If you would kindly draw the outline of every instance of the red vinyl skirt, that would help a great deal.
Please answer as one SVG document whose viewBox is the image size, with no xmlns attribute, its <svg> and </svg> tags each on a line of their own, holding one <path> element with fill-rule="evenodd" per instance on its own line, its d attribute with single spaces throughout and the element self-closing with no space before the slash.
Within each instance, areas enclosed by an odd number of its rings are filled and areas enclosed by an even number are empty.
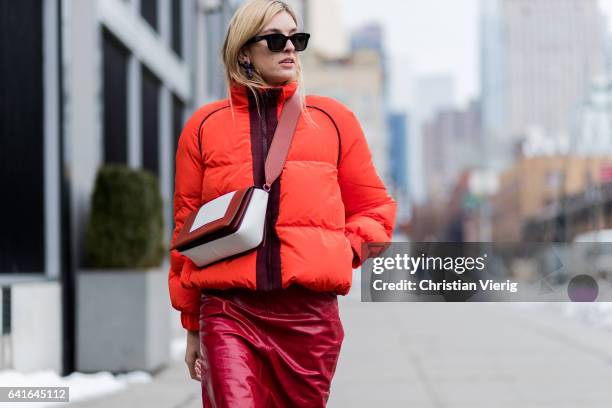
<svg viewBox="0 0 612 408">
<path fill-rule="evenodd" d="M 331 381 L 335 371 L 344 335 L 343 327 L 339 316 L 337 295 L 329 292 L 316 292 L 297 285 L 293 285 L 286 289 L 271 291 L 254 291 L 243 289 L 215 290 L 202 289 L 200 312 L 201 376 L 203 406 L 219 408 L 301 407 L 316 408 L 325 406 L 329 396 Z"/>
</svg>

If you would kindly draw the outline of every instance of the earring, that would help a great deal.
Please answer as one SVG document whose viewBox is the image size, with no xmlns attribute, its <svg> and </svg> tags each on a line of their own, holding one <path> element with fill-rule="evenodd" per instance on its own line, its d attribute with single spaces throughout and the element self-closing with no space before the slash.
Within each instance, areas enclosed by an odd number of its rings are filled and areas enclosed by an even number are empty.
<svg viewBox="0 0 612 408">
<path fill-rule="evenodd" d="M 246 73 L 246 75 L 249 80 L 253 78 L 253 66 L 250 62 L 239 62 L 239 65 L 243 67 L 245 69 Z"/>
</svg>

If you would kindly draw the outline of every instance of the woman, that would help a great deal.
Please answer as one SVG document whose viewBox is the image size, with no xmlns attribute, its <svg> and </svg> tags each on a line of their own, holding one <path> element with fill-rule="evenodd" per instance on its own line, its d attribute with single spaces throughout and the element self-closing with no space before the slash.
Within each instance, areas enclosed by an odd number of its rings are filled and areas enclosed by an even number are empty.
<svg viewBox="0 0 612 408">
<path fill-rule="evenodd" d="M 185 360 L 192 378 L 201 381 L 204 407 L 323 407 L 326 403 L 344 335 L 338 311 L 337 294 L 346 295 L 351 287 L 352 268 L 358 268 L 369 255 L 361 243 L 390 241 L 395 220 L 396 202 L 389 196 L 375 170 L 363 132 L 354 114 L 346 107 L 332 98 L 302 94 L 302 75 L 298 53 L 306 48 L 309 35 L 298 32 L 298 17 L 283 1 L 253 0 L 241 5 L 230 22 L 222 52 L 229 98 L 203 105 L 188 121 L 180 137 L 176 159 L 174 240 L 189 213 L 222 194 L 255 184 L 261 186 L 264 182 L 264 163 L 284 102 L 298 91 L 302 109 L 283 171 L 270 189 L 266 238 L 260 247 L 241 255 L 199 268 L 191 260 L 172 250 L 169 286 L 172 306 L 181 312 L 181 323 L 188 332 Z"/>
</svg>

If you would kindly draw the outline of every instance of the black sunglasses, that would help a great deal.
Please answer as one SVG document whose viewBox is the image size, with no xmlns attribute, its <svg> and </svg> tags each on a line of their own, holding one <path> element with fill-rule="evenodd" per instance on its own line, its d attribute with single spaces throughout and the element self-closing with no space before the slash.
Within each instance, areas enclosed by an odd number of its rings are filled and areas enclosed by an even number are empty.
<svg viewBox="0 0 612 408">
<path fill-rule="evenodd" d="M 290 36 L 286 36 L 280 33 L 275 33 L 259 36 L 255 36 L 248 40 L 245 44 L 246 45 L 260 41 L 265 39 L 267 42 L 268 49 L 273 52 L 280 52 L 284 50 L 287 40 L 291 40 L 292 43 L 296 51 L 302 51 L 306 49 L 310 35 L 309 33 L 296 33 Z"/>
</svg>

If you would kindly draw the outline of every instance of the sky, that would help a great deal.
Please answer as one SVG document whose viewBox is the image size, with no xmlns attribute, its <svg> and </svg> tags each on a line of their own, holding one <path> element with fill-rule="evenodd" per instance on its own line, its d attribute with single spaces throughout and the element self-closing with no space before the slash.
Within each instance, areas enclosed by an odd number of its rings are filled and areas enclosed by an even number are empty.
<svg viewBox="0 0 612 408">
<path fill-rule="evenodd" d="M 469 100 L 479 95 L 479 63 L 478 36 L 479 0 L 347 0 L 339 0 L 340 11 L 343 26 L 349 29 L 369 21 L 378 21 L 384 25 L 388 51 L 392 86 L 392 104 L 397 107 L 403 107 L 411 104 L 410 78 L 425 75 L 448 74 L 454 76 L 455 94 L 455 103 L 459 106 L 465 106 Z M 600 7 L 608 19 L 608 30 L 612 32 L 612 0 L 599 0 Z"/>
</svg>

